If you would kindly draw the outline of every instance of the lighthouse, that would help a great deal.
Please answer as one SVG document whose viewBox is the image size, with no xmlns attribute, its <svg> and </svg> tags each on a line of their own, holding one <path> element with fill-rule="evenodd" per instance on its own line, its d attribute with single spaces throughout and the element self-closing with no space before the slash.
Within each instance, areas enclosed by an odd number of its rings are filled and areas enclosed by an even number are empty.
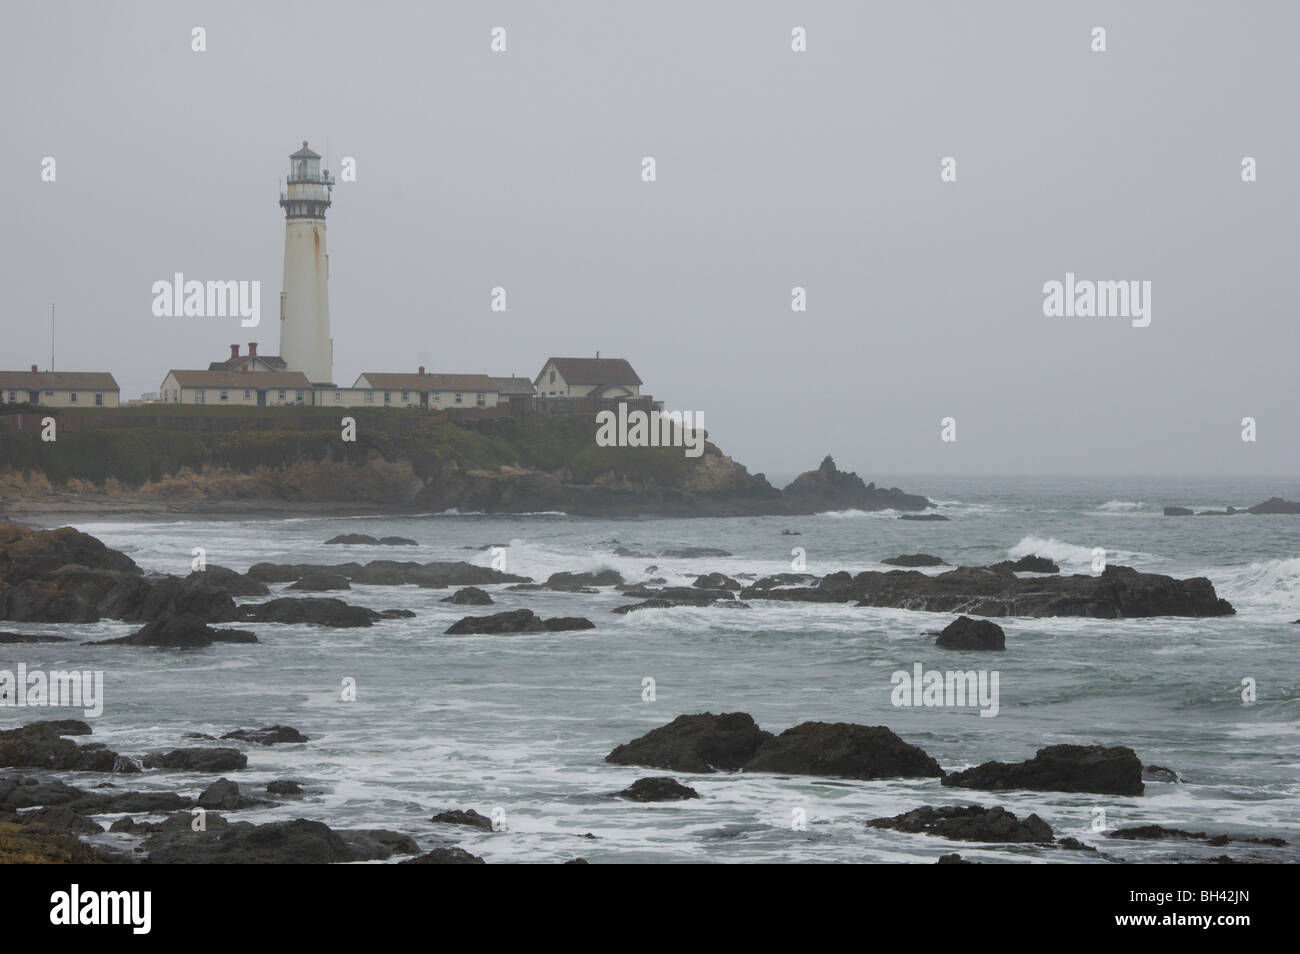
<svg viewBox="0 0 1300 954">
<path fill-rule="evenodd" d="M 280 302 L 280 355 L 289 371 L 302 371 L 313 384 L 332 384 L 333 345 L 330 330 L 328 295 L 328 256 L 326 248 L 326 210 L 331 204 L 333 180 L 328 171 L 321 169 L 321 157 L 303 141 L 301 149 L 290 156 L 290 169 L 285 188 L 281 190 L 279 203 L 286 215 L 283 281 Z"/>
</svg>

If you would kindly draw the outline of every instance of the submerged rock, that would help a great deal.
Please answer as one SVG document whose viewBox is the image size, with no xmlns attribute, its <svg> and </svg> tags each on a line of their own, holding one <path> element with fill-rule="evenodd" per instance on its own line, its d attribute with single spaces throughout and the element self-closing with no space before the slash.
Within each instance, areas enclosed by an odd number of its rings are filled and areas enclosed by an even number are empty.
<svg viewBox="0 0 1300 954">
<path fill-rule="evenodd" d="M 340 574 L 321 572 L 305 574 L 287 588 L 300 591 L 318 592 L 351 589 L 351 584 L 348 578 Z"/>
<path fill-rule="evenodd" d="M 490 595 L 480 588 L 471 586 L 460 589 L 450 596 L 443 598 L 440 602 L 457 604 L 474 605 L 492 605 L 493 601 Z"/>
<path fill-rule="evenodd" d="M 888 565 L 907 567 L 922 567 L 947 565 L 941 558 L 927 554 L 911 554 L 882 559 L 881 563 Z"/>
<path fill-rule="evenodd" d="M 471 827 L 490 832 L 494 830 L 492 822 L 489 818 L 476 811 L 470 810 L 450 810 L 441 812 L 431 817 L 430 821 L 435 823 L 450 824 Z"/>
<path fill-rule="evenodd" d="M 986 808 L 977 804 L 964 807 L 942 807 L 924 806 L 890 818 L 877 818 L 866 823 L 871 827 L 911 833 L 923 833 L 958 840 L 997 843 L 1049 843 L 1053 841 L 1052 828 L 1036 814 L 1031 814 L 1022 821 L 1014 814 L 1001 807 Z"/>
<path fill-rule="evenodd" d="M 649 777 L 636 780 L 628 788 L 615 793 L 613 797 L 617 797 L 640 802 L 651 802 L 696 799 L 700 798 L 697 791 L 676 781 L 670 777 Z"/>
<path fill-rule="evenodd" d="M 111 645 L 115 644 L 165 648 L 205 648 L 216 642 L 235 643 L 254 643 L 258 641 L 256 635 L 249 631 L 210 627 L 191 613 L 168 619 L 151 622 L 133 634 L 123 637 L 95 642 L 86 645 Z"/>
<path fill-rule="evenodd" d="M 326 541 L 324 545 L 374 545 L 397 546 L 417 546 L 417 542 L 408 538 L 393 536 L 378 538 L 365 534 L 340 534 Z"/>
<path fill-rule="evenodd" d="M 278 725 L 253 729 L 241 729 L 232 731 L 221 736 L 222 740 L 230 739 L 249 742 L 266 746 L 284 743 L 305 743 L 310 739 L 293 727 Z"/>
<path fill-rule="evenodd" d="M 1130 747 L 1069 744 L 1040 748 L 1033 759 L 1018 763 L 988 762 L 973 768 L 947 775 L 942 781 L 944 786 L 989 790 L 1021 789 L 1043 791 L 1081 792 L 1118 795 L 1141 795 L 1144 791 L 1141 762 Z"/>
<path fill-rule="evenodd" d="M 485 864 L 485 860 L 455 846 L 438 848 L 417 857 L 398 863 L 401 864 Z"/>
<path fill-rule="evenodd" d="M 600 571 L 575 573 L 569 572 L 558 572 L 551 575 L 544 584 L 545 588 L 554 590 L 569 591 L 581 590 L 588 587 L 613 586 L 624 583 L 623 576 L 612 568 Z"/>
<path fill-rule="evenodd" d="M 231 748 L 182 748 L 163 753 L 148 754 L 143 760 L 144 769 L 156 768 L 205 772 L 220 772 L 243 769 L 247 767 L 247 756 L 238 750 Z"/>
<path fill-rule="evenodd" d="M 554 632 L 595 628 L 595 624 L 583 618 L 573 617 L 557 617 L 544 620 L 527 608 L 483 616 L 467 616 L 453 624 L 443 633 L 447 635 L 491 634 L 511 634 L 548 631 Z"/>
<path fill-rule="evenodd" d="M 293 624 L 312 624 L 335 628 L 354 628 L 370 626 L 383 616 L 374 610 L 349 604 L 337 598 L 308 597 L 300 598 L 282 597 L 263 603 L 240 606 L 240 618 L 248 621 Z"/>
</svg>

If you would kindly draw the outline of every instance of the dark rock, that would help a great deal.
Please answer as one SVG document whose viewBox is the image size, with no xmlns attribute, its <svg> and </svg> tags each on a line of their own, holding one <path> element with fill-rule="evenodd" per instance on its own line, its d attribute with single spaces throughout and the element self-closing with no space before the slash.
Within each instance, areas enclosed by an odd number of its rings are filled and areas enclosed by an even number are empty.
<svg viewBox="0 0 1300 954">
<path fill-rule="evenodd" d="M 890 818 L 876 818 L 867 823 L 870 827 L 896 830 L 911 833 L 923 833 L 958 840 L 997 843 L 1050 843 L 1053 839 L 1052 829 L 1035 814 L 1031 814 L 1022 821 L 1014 814 L 1001 807 L 986 808 L 978 805 L 963 807 L 942 807 L 924 806 Z"/>
<path fill-rule="evenodd" d="M 397 546 L 417 546 L 417 542 L 408 538 L 393 536 L 386 536 L 378 539 L 366 534 L 342 534 L 325 541 L 325 545 L 374 545 Z"/>
<path fill-rule="evenodd" d="M 1037 555 L 1027 555 L 1014 562 L 1010 561 L 1003 561 L 994 565 L 990 568 L 1005 568 L 1015 572 L 1060 573 L 1060 567 L 1053 560 Z"/>
<path fill-rule="evenodd" d="M 1096 853 L 1097 849 L 1093 846 L 1084 843 L 1073 837 L 1065 837 L 1057 840 L 1057 846 L 1066 850 L 1075 850 L 1086 851 Z"/>
<path fill-rule="evenodd" d="M 159 768 L 203 772 L 220 772 L 243 769 L 247 767 L 247 756 L 238 750 L 231 748 L 183 748 L 164 753 L 157 753 L 146 756 L 143 760 L 143 766 L 148 769 Z"/>
<path fill-rule="evenodd" d="M 1144 781 L 1175 783 L 1183 782 L 1182 780 L 1174 770 L 1162 766 L 1154 765 L 1145 765 L 1142 771 L 1142 777 Z"/>
<path fill-rule="evenodd" d="M 1188 508 L 1172 506 L 1167 506 L 1163 508 L 1163 516 L 1189 516 L 1193 515 L 1194 511 Z"/>
<path fill-rule="evenodd" d="M 659 556 L 663 558 L 687 559 L 713 557 L 729 557 L 733 555 L 731 552 L 717 548 L 707 547 L 684 547 L 680 548 L 671 548 L 660 551 Z M 647 572 L 651 572 L 648 567 Z"/>
<path fill-rule="evenodd" d="M 75 720 L 59 720 L 34 723 L 8 730 L 0 730 L 0 767 L 43 769 L 66 771 L 111 772 L 119 755 L 99 745 L 79 746 L 64 735 L 88 735 L 91 729 L 86 723 Z"/>
<path fill-rule="evenodd" d="M 454 810 L 444 811 L 434 815 L 430 820 L 431 822 L 466 826 L 490 832 L 494 830 L 492 822 L 489 818 L 471 809 L 469 810 Z"/>
<path fill-rule="evenodd" d="M 435 849 L 423 855 L 398 863 L 401 864 L 486 864 L 483 859 L 457 847 L 444 847 Z"/>
<path fill-rule="evenodd" d="M 619 572 L 610 569 L 593 572 L 578 573 L 562 572 L 554 573 L 549 577 L 544 585 L 548 589 L 566 591 L 579 590 L 586 587 L 611 586 L 621 584 L 625 581 Z"/>
<path fill-rule="evenodd" d="M 401 618 L 414 618 L 416 615 L 414 611 L 394 608 L 379 611 L 379 616 L 386 619 Z"/>
<path fill-rule="evenodd" d="M 556 617 L 543 620 L 543 627 L 548 632 L 571 631 L 594 629 L 596 625 L 590 620 L 579 617 Z"/>
<path fill-rule="evenodd" d="M 874 510 L 890 509 L 909 510 L 922 510 L 933 505 L 927 498 L 902 492 L 899 488 L 879 489 L 873 483 L 867 484 L 855 473 L 838 471 L 832 457 L 827 455 L 817 470 L 803 473 L 784 489 L 783 494 L 790 500 L 797 502 L 805 498 L 815 500 L 819 510 L 840 510 L 847 509 Z"/>
<path fill-rule="evenodd" d="M 418 845 L 412 837 L 400 833 L 382 829 L 356 829 L 336 831 L 357 860 L 386 860 L 394 855 L 417 855 L 419 851 Z"/>
<path fill-rule="evenodd" d="M 303 575 L 287 588 L 291 590 L 318 592 L 352 589 L 348 578 L 339 574 L 318 572 Z"/>
<path fill-rule="evenodd" d="M 1266 501 L 1248 508 L 1248 512 L 1252 514 L 1300 514 L 1300 502 L 1288 501 L 1278 497 L 1273 497 Z"/>
<path fill-rule="evenodd" d="M 931 522 L 938 521 L 948 521 L 949 517 L 939 514 L 900 514 L 897 519 L 913 521 L 927 521 Z"/>
<path fill-rule="evenodd" d="M 1210 581 L 1204 577 L 1179 580 L 1164 575 L 1139 573 L 1128 567 L 1111 565 L 1099 576 L 1075 574 L 1070 576 L 1019 578 L 1010 572 L 983 567 L 961 567 L 931 576 L 914 570 L 864 571 L 852 576 L 844 572 L 830 574 L 814 586 L 789 586 L 773 583 L 776 577 L 764 579 L 741 591 L 741 597 L 813 602 L 841 602 L 855 598 L 859 605 L 954 613 L 977 616 L 1066 616 L 1104 618 L 1184 616 L 1194 617 L 1232 615 L 1235 611 L 1228 601 L 1218 598 Z"/>
<path fill-rule="evenodd" d="M 232 596 L 260 596 L 269 595 L 269 588 L 262 582 L 230 569 L 216 565 L 207 565 L 204 570 L 191 572 L 184 580 L 190 584 L 220 588 Z"/>
<path fill-rule="evenodd" d="M 942 648 L 958 650 L 1005 650 L 1005 634 L 1001 627 L 988 620 L 975 620 L 962 615 L 945 627 L 936 640 L 935 645 Z"/>
<path fill-rule="evenodd" d="M 136 632 L 127 636 L 88 644 L 93 645 L 111 645 L 115 644 L 165 648 L 204 648 L 216 642 L 254 643 L 258 640 L 253 632 L 210 627 L 193 614 L 185 614 L 173 618 L 150 622 Z"/>
<path fill-rule="evenodd" d="M 280 796 L 301 794 L 303 789 L 300 783 L 290 780 L 276 780 L 266 784 L 266 791 L 271 794 Z"/>
<path fill-rule="evenodd" d="M 494 602 L 489 594 L 480 588 L 470 586 L 457 590 L 453 595 L 443 598 L 440 602 L 471 605 L 490 605 Z"/>
<path fill-rule="evenodd" d="M 961 854 L 955 853 L 941 855 L 935 863 L 938 864 L 972 864 L 973 862 L 962 858 Z"/>
<path fill-rule="evenodd" d="M 50 830 L 66 832 L 73 834 L 93 834 L 105 832 L 103 826 L 65 806 L 45 807 L 19 816 L 21 823 L 28 826 L 40 826 Z"/>
<path fill-rule="evenodd" d="M 617 797 L 640 802 L 650 802 L 695 799 L 700 797 L 697 791 L 679 783 L 671 777 L 649 777 L 636 780 L 626 789 L 613 794 Z"/>
<path fill-rule="evenodd" d="M 615 748 L 604 760 L 613 764 L 640 765 L 677 771 L 706 772 L 737 770 L 754 757 L 761 744 L 774 736 L 759 728 L 747 713 L 737 712 L 717 715 L 710 713 L 679 716 L 670 723 Z"/>
<path fill-rule="evenodd" d="M 305 743 L 310 739 L 293 727 L 276 725 L 267 727 L 246 730 L 240 729 L 225 734 L 221 737 L 224 741 L 230 739 L 250 742 L 266 746 L 283 743 Z"/>
<path fill-rule="evenodd" d="M 960 772 L 947 775 L 941 782 L 946 786 L 987 790 L 1021 789 L 1043 791 L 1083 792 L 1118 795 L 1142 795 L 1144 790 L 1141 763 L 1131 748 L 1119 746 L 1107 747 L 1096 745 L 1055 745 L 1039 749 L 1034 759 L 1012 764 L 994 761 Z"/>
<path fill-rule="evenodd" d="M 4 632 L 0 632 L 0 645 L 7 644 L 42 643 L 67 642 L 69 638 L 52 635 Z"/>
<path fill-rule="evenodd" d="M 272 804 L 266 801 L 241 795 L 238 784 L 223 777 L 209 786 L 197 798 L 197 806 L 206 810 L 214 810 L 231 811 Z"/>
<path fill-rule="evenodd" d="M 743 765 L 745 771 L 867 779 L 906 777 L 942 777 L 944 773 L 936 761 L 918 747 L 905 742 L 885 726 L 866 726 L 844 723 L 805 722 L 763 741 L 752 758 Z"/>
<path fill-rule="evenodd" d="M 450 635 L 479 634 L 506 634 L 544 631 L 543 621 L 527 608 L 483 616 L 467 616 L 452 624 L 444 633 Z"/>
<path fill-rule="evenodd" d="M 142 846 L 150 864 L 323 864 L 376 859 L 376 855 L 349 844 L 342 835 L 320 822 L 299 819 L 259 825 L 244 822 L 232 823 L 219 830 L 198 834 L 185 829 L 157 833 L 146 839 Z"/>
<path fill-rule="evenodd" d="M 911 554 L 882 559 L 881 563 L 889 565 L 907 567 L 918 567 L 947 565 L 942 559 L 928 554 Z"/>
<path fill-rule="evenodd" d="M 714 572 L 698 576 L 692 584 L 693 588 L 728 591 L 728 595 L 741 588 L 741 584 L 734 579 L 720 572 Z"/>
<path fill-rule="evenodd" d="M 335 628 L 368 627 L 381 616 L 373 610 L 349 604 L 339 599 L 315 597 L 299 598 L 282 597 L 264 603 L 241 606 L 241 618 L 249 621 L 294 624 L 312 624 Z"/>
</svg>

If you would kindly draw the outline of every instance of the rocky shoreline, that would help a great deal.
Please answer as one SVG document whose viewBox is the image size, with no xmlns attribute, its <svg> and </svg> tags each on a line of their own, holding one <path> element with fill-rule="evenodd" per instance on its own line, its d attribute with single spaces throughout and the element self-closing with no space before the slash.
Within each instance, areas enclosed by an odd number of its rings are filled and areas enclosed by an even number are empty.
<svg viewBox="0 0 1300 954">
<path fill-rule="evenodd" d="M 124 864 L 319 864 L 381 861 L 426 864 L 475 864 L 484 860 L 454 843 L 458 833 L 467 829 L 491 833 L 501 830 L 496 821 L 472 809 L 435 810 L 428 819 L 409 819 L 402 832 L 388 829 L 337 829 L 307 818 L 257 823 L 230 818 L 243 810 L 283 807 L 310 796 L 295 780 L 275 780 L 253 795 L 224 774 L 244 770 L 248 758 L 238 746 L 308 745 L 312 741 L 292 727 L 274 726 L 228 732 L 219 739 L 190 733 L 190 740 L 215 743 L 131 756 L 72 739 L 91 735 L 91 726 L 75 719 L 32 723 L 0 733 L 0 862 Z M 1142 797 L 1148 772 L 1134 751 L 1126 746 L 1060 745 L 1046 747 L 1022 764 L 989 763 L 950 773 L 918 747 L 903 740 L 886 727 L 808 721 L 776 734 L 761 729 L 746 712 L 687 714 L 613 749 L 604 759 L 611 764 L 688 772 L 704 777 L 720 772 L 777 774 L 864 781 L 905 778 L 938 780 L 941 785 L 997 791 L 1077 792 L 1129 798 Z M 1196 862 L 1273 861 L 1266 849 L 1289 847 L 1286 839 L 1141 826 L 1095 832 L 1099 845 L 1059 837 L 1036 813 L 1022 819 L 1002 806 L 925 804 L 894 816 L 861 820 L 865 826 L 920 837 L 1083 853 L 1093 860 L 1123 862 L 1111 852 L 1117 842 L 1162 841 L 1236 847 L 1238 858 L 1177 855 L 1173 860 Z M 182 771 L 220 776 L 180 791 L 134 791 L 104 780 L 87 790 L 54 777 L 61 770 L 125 779 L 147 772 Z M 618 791 L 591 794 L 638 803 L 699 800 L 700 792 L 672 777 L 649 775 Z M 577 856 L 564 863 L 587 863 Z"/>
</svg>

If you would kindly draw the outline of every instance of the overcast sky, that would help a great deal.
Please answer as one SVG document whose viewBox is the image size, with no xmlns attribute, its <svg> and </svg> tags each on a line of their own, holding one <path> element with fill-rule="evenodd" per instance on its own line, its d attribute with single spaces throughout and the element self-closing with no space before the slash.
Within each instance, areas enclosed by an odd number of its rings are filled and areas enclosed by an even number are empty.
<svg viewBox="0 0 1300 954">
<path fill-rule="evenodd" d="M 58 301 L 56 369 L 113 371 L 126 398 L 157 390 L 168 368 L 204 368 L 249 339 L 276 353 L 284 226 L 276 183 L 304 138 L 338 171 L 342 156 L 355 157 L 358 181 L 338 184 L 327 222 L 336 383 L 351 384 L 359 372 L 430 370 L 536 375 L 548 356 L 626 356 L 665 407 L 702 412 L 712 439 L 752 470 L 784 475 L 815 466 L 825 452 L 859 473 L 1296 474 L 1300 469 L 1297 264 L 1300 5 L 1293 3 L 656 2 L 312 3 L 5 3 L 0 19 L 1 368 L 49 366 L 49 301 Z M 150 286 L 178 271 L 193 280 L 261 280 L 263 325 L 244 330 L 236 319 L 155 319 Z M 1151 320 L 1044 317 L 1042 285 L 1069 272 L 1082 279 L 1151 281 Z M 807 288 L 808 312 L 791 312 L 792 287 Z M 940 182 L 942 157 L 957 159 L 957 182 Z M 490 311 L 490 290 L 507 289 L 508 312 Z M 1241 181 L 1242 157 L 1257 158 L 1258 182 Z M 793 27 L 807 28 L 807 53 L 790 50 Z M 1108 52 L 1091 52 L 1093 27 L 1106 27 Z M 1258 420 L 1258 441 L 1240 440 L 1244 416 Z M 44 156 L 57 159 L 57 182 L 40 181 Z M 955 417 L 957 441 L 940 441 L 940 420 Z M 494 26 L 506 28 L 507 52 L 490 51 Z M 657 160 L 657 182 L 641 181 L 643 156 Z M 191 51 L 193 27 L 206 28 L 207 52 Z"/>
</svg>

